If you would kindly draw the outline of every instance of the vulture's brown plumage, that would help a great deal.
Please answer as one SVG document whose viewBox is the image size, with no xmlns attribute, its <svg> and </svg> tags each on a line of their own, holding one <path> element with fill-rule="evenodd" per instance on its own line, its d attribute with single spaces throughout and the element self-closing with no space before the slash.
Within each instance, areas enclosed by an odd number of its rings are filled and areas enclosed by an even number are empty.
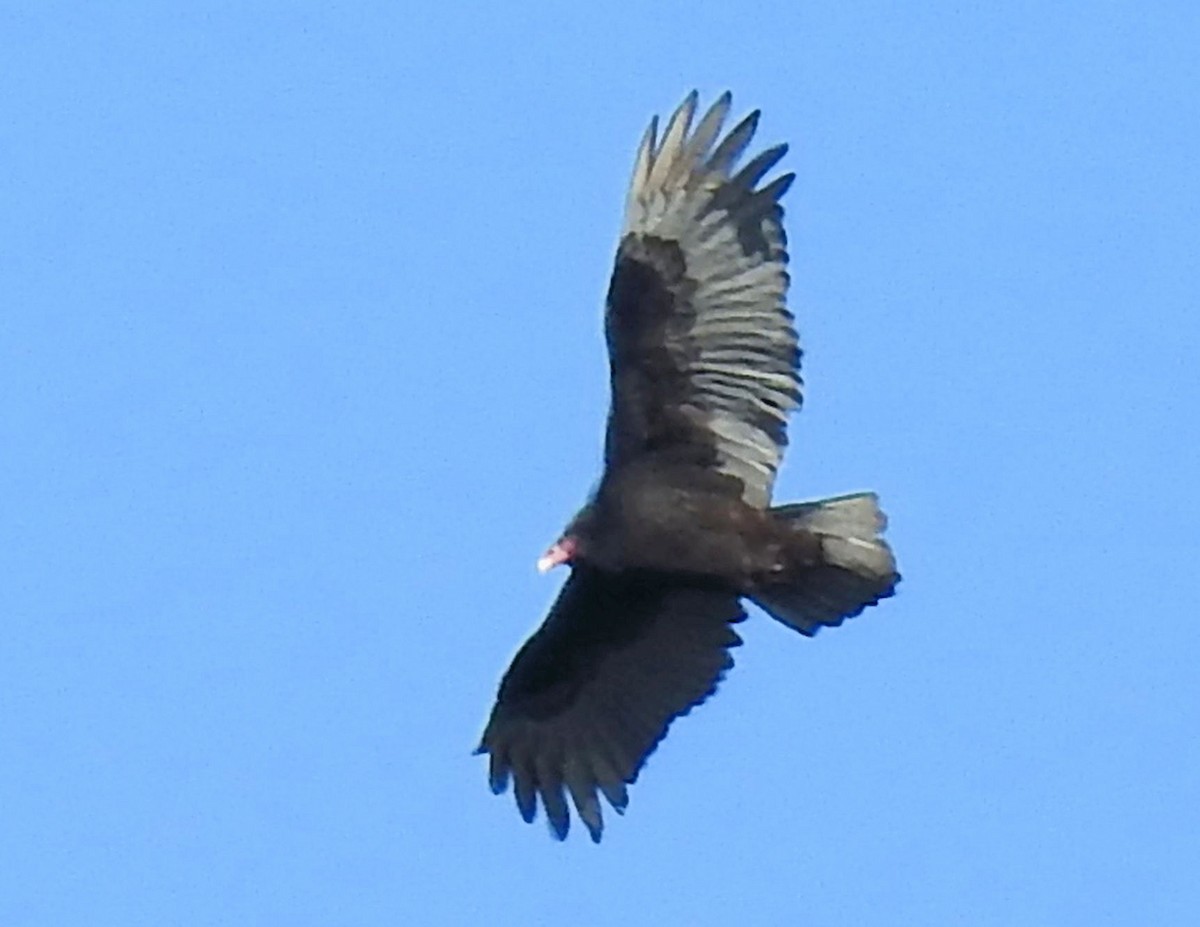
<svg viewBox="0 0 1200 927">
<path fill-rule="evenodd" d="M 605 467 L 597 489 L 538 565 L 570 564 L 571 574 L 545 622 L 517 653 L 501 684 L 479 751 L 490 754 L 490 786 L 499 794 L 511 781 L 522 817 L 532 821 L 540 801 L 555 836 L 566 837 L 570 802 L 595 841 L 602 832 L 600 793 L 617 812 L 625 809 L 628 787 L 673 720 L 708 697 L 732 662 L 729 650 L 741 643 L 732 626 L 746 617 L 739 600 L 747 596 L 775 618 L 806 635 L 839 623 L 891 594 L 899 578 L 874 493 L 864 493 L 771 508 L 772 487 L 786 442 L 786 416 L 800 404 L 799 348 L 792 316 L 785 306 L 787 254 L 780 199 L 795 177 L 789 173 L 759 185 L 786 152 L 786 145 L 773 146 L 738 167 L 757 127 L 757 110 L 721 137 L 731 98 L 724 94 L 693 128 L 697 97 L 693 92 L 673 115 L 660 139 L 653 119 L 638 149 L 605 315 L 613 394 L 605 441 Z"/>
</svg>

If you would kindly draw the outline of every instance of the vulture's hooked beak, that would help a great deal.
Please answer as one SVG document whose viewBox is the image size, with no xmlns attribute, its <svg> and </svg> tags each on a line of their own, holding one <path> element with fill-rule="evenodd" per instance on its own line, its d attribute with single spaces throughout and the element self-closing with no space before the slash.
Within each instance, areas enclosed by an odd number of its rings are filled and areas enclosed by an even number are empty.
<svg viewBox="0 0 1200 927">
<path fill-rule="evenodd" d="M 538 560 L 536 566 L 539 573 L 545 573 L 557 566 L 571 561 L 575 554 L 576 544 L 573 538 L 564 537 L 551 546 Z"/>
</svg>

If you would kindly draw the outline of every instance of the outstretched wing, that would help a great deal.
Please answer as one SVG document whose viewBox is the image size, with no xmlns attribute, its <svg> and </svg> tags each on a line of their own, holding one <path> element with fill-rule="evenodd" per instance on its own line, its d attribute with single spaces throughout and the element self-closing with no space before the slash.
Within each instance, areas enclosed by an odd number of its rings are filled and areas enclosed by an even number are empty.
<svg viewBox="0 0 1200 927">
<path fill-rule="evenodd" d="M 563 840 L 569 829 L 568 794 L 593 840 L 599 842 L 603 825 L 597 789 L 619 813 L 627 803 L 626 785 L 633 783 L 645 760 L 665 734 L 672 720 L 709 696 L 733 661 L 727 650 L 742 643 L 730 625 L 745 618 L 735 594 L 648 573 L 608 574 L 577 564 L 543 624 L 521 648 L 504 677 L 479 750 L 490 754 L 490 779 L 493 792 L 503 793 L 511 777 L 518 806 L 526 822 L 534 818 L 539 797 L 555 836 Z"/>
<path fill-rule="evenodd" d="M 786 440 L 786 416 L 800 403 L 799 348 L 792 315 L 785 308 L 787 254 L 780 199 L 795 177 L 789 172 L 760 187 L 759 182 L 786 153 L 784 144 L 764 151 L 735 173 L 735 167 L 754 134 L 759 114 L 756 110 L 716 143 L 730 106 L 730 94 L 723 95 L 691 131 L 698 96 L 693 92 L 673 115 L 660 142 L 652 120 L 639 148 L 626 207 L 624 227 L 607 301 L 606 328 L 611 363 L 612 401 L 606 439 L 606 466 L 616 469 L 643 455 L 656 455 L 670 462 L 706 466 L 741 480 L 743 500 L 760 508 L 767 505 Z"/>
</svg>

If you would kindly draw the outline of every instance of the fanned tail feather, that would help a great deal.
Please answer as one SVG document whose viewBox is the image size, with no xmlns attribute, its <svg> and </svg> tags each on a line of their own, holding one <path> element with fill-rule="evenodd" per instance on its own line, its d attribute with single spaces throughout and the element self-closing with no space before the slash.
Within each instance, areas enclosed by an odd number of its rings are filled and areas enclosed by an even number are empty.
<svg viewBox="0 0 1200 927">
<path fill-rule="evenodd" d="M 900 578 L 892 552 L 881 536 L 887 523 L 874 493 L 857 493 L 814 502 L 793 504 L 771 508 L 771 513 L 791 530 L 814 536 L 819 542 L 820 562 L 790 572 L 787 582 L 762 586 L 753 596 L 754 601 L 777 620 L 811 637 L 823 626 L 835 626 L 892 594 Z"/>
</svg>

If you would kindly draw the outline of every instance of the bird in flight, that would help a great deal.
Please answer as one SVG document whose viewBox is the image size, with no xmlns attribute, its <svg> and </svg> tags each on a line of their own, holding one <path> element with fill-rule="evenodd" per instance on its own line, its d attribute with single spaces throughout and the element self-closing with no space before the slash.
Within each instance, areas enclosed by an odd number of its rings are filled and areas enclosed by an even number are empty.
<svg viewBox="0 0 1200 927">
<path fill-rule="evenodd" d="M 501 794 L 511 782 L 522 818 L 532 822 L 540 802 L 554 836 L 564 839 L 570 826 L 568 799 L 595 842 L 604 829 L 600 798 L 623 813 L 629 786 L 674 719 L 708 698 L 733 662 L 729 650 L 742 643 L 732 626 L 745 618 L 743 597 L 805 636 L 840 623 L 892 594 L 899 577 L 875 494 L 867 492 L 772 507 L 772 488 L 785 446 L 788 414 L 801 403 L 800 354 L 793 316 L 786 308 L 787 254 L 780 199 L 795 178 L 790 172 L 761 183 L 786 153 L 785 144 L 766 149 L 739 166 L 758 126 L 757 110 L 722 135 L 732 98 L 724 93 L 696 123 L 697 93 L 682 102 L 660 134 L 653 118 L 638 148 L 604 314 L 612 386 L 601 479 L 590 498 L 537 563 L 540 570 L 568 564 L 571 573 L 543 624 L 521 647 L 504 676 L 478 752 L 488 754 L 491 789 Z"/>
</svg>

